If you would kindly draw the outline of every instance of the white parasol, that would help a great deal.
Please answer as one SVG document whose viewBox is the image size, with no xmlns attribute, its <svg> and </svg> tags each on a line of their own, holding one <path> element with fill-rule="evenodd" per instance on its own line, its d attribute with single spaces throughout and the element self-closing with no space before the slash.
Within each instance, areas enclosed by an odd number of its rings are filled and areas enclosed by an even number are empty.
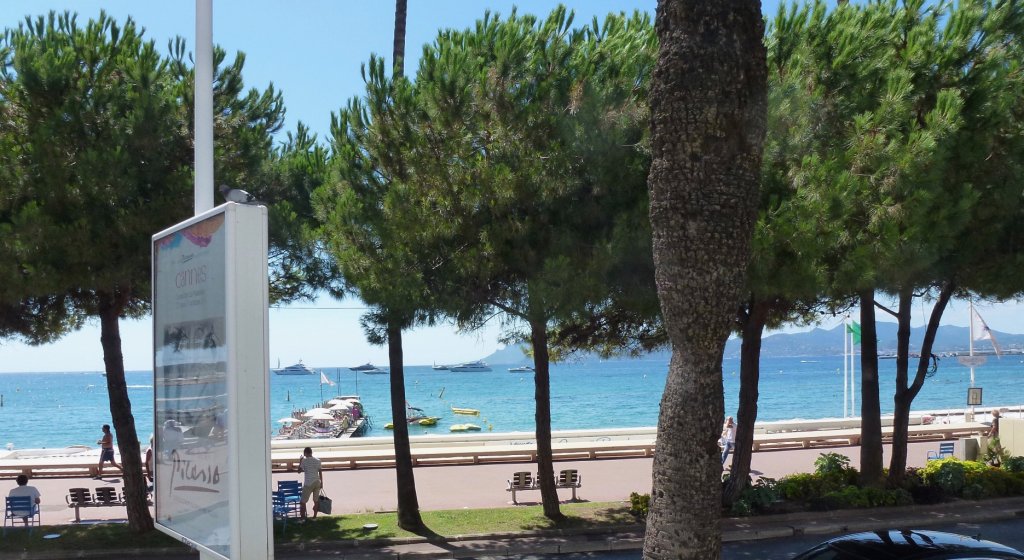
<svg viewBox="0 0 1024 560">
<path fill-rule="evenodd" d="M 318 413 L 308 417 L 311 420 L 334 420 L 333 416 L 326 412 L 321 412 L 323 413 Z"/>
<path fill-rule="evenodd" d="M 311 417 L 320 414 L 325 414 L 329 413 L 329 410 L 324 408 L 317 407 L 308 410 L 302 415 L 306 417 Z"/>
<path fill-rule="evenodd" d="M 287 418 L 282 418 L 277 420 L 276 422 L 279 423 L 293 423 L 299 422 L 303 421 L 295 418 L 289 418 L 291 417 Z"/>
</svg>

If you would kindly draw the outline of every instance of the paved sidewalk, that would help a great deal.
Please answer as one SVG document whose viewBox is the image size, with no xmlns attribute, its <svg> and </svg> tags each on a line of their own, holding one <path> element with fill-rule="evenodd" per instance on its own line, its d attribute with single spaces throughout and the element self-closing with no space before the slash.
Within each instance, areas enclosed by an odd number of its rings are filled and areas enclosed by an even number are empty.
<svg viewBox="0 0 1024 560">
<path fill-rule="evenodd" d="M 279 546 L 277 558 L 303 558 L 328 555 L 334 558 L 453 558 L 634 549 L 642 548 L 643 529 L 640 525 L 596 532 L 549 532 L 525 534 L 466 536 L 431 542 L 424 538 L 336 542 L 315 546 Z M 999 500 L 871 510 L 803 513 L 722 520 L 724 542 L 784 537 L 799 534 L 830 534 L 887 527 L 924 527 L 950 521 L 1008 519 L 1024 510 L 1024 497 Z M 422 510 L 513 507 L 504 482 L 516 470 L 535 470 L 533 463 L 488 464 L 419 467 L 415 469 L 418 498 Z M 630 492 L 650 493 L 652 458 L 557 461 L 555 469 L 578 468 L 584 481 L 578 495 L 581 500 L 596 502 L 628 501 Z M 334 500 L 335 515 L 396 509 L 394 468 L 325 471 L 325 490 Z M 777 478 L 791 473 L 813 471 L 814 460 L 822 453 L 835 452 L 848 456 L 855 467 L 859 461 L 859 447 L 840 447 L 757 452 L 753 456 L 752 467 L 755 474 Z M 75 514 L 63 501 L 69 487 L 121 486 L 120 477 L 105 477 L 103 481 L 84 479 L 37 479 L 30 482 L 41 489 L 44 525 L 69 525 Z M 83 508 L 83 521 L 124 520 L 124 508 Z M 938 442 L 922 442 L 909 445 L 909 465 L 924 465 L 928 451 L 937 448 Z M 519 492 L 520 504 L 538 504 L 539 492 Z M 133 556 L 122 551 L 111 551 L 93 558 L 117 558 Z M 274 480 L 299 478 L 299 473 L 275 473 Z M 0 560 L 29 557 L 0 552 Z M 562 500 L 569 500 L 570 490 L 560 490 Z"/>
</svg>

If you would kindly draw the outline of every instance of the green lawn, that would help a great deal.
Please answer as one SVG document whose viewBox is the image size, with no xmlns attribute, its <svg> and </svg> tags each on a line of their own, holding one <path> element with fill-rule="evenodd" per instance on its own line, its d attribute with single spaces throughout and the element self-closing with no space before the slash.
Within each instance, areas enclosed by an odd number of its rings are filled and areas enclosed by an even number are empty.
<svg viewBox="0 0 1024 560">
<path fill-rule="evenodd" d="M 583 503 L 561 504 L 561 511 L 567 518 L 557 525 L 543 516 L 541 506 L 524 506 L 489 509 L 471 509 L 430 511 L 421 513 L 429 532 L 419 536 L 430 538 L 480 534 L 513 533 L 527 531 L 615 527 L 637 523 L 625 503 Z M 115 549 L 182 547 L 177 541 L 157 531 L 141 535 L 132 534 L 124 523 L 46 526 L 35 529 L 31 537 L 24 528 L 8 529 L 2 544 L 7 551 L 81 551 Z M 361 514 L 322 516 L 301 524 L 295 519 L 288 519 L 287 527 L 283 532 L 281 521 L 275 522 L 275 542 L 279 544 L 292 542 L 317 543 L 345 540 L 363 540 L 413 537 L 418 536 L 398 528 L 395 513 L 367 513 Z M 377 524 L 378 528 L 371 530 L 362 529 L 365 524 Z M 43 539 L 44 535 L 59 534 L 61 538 Z"/>
</svg>

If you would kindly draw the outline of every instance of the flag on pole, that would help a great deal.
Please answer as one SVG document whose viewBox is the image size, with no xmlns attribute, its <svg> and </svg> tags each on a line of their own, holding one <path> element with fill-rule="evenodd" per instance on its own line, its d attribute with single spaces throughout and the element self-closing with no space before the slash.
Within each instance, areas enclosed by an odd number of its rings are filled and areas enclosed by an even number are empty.
<svg viewBox="0 0 1024 560">
<path fill-rule="evenodd" d="M 861 344 L 861 328 L 858 322 L 852 321 L 846 326 L 847 332 L 852 333 L 853 344 Z"/>
<path fill-rule="evenodd" d="M 321 385 L 326 384 L 330 386 L 334 386 L 336 384 L 335 383 L 329 380 L 326 376 L 323 371 L 321 371 L 320 376 L 320 383 Z"/>
<path fill-rule="evenodd" d="M 989 340 L 992 344 L 997 356 L 1001 357 L 1001 350 L 993 333 L 975 309 L 972 309 L 973 313 L 972 318 L 973 336 L 974 340 Z"/>
</svg>

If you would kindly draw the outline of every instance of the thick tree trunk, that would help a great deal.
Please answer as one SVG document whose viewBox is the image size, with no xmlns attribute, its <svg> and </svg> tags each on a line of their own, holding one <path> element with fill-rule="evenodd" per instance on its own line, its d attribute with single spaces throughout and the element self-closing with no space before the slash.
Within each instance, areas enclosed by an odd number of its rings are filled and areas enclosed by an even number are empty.
<svg viewBox="0 0 1024 560">
<path fill-rule="evenodd" d="M 875 320 L 874 291 L 869 290 L 860 294 L 861 342 L 861 366 L 862 370 L 861 391 L 861 460 L 860 467 L 862 483 L 869 486 L 879 486 L 882 482 L 883 449 L 882 442 L 879 389 L 876 324 Z"/>
<path fill-rule="evenodd" d="M 934 342 L 941 319 L 955 288 L 954 282 L 948 282 L 942 286 L 931 313 L 921 345 L 921 351 L 914 380 L 908 387 L 905 383 L 908 376 L 897 376 L 896 390 L 894 398 L 894 431 L 888 481 L 889 487 L 898 487 L 902 481 L 906 471 L 909 419 L 912 403 L 922 387 L 927 376 Z M 910 304 L 911 300 L 908 296 L 907 311 L 907 337 L 909 350 Z M 904 307 L 901 293 L 900 312 L 902 313 Z M 903 331 L 898 331 L 899 337 Z"/>
<path fill-rule="evenodd" d="M 535 385 L 535 436 L 537 448 L 537 462 L 544 516 L 553 520 L 560 520 L 564 517 L 560 511 L 558 495 L 555 487 L 551 437 L 550 387 L 548 338 L 545 321 L 536 320 L 531 322 L 531 341 L 534 353 Z"/>
<path fill-rule="evenodd" d="M 399 526 L 408 531 L 417 532 L 422 530 L 423 524 L 419 508 L 412 462 L 406 411 L 406 395 L 404 383 L 404 363 L 401 327 L 390 322 L 387 327 L 390 379 L 390 389 L 396 469 L 397 497 L 398 511 L 397 515 Z"/>
<path fill-rule="evenodd" d="M 755 423 L 757 418 L 759 390 L 759 364 L 763 333 L 771 304 L 754 299 L 743 319 L 742 332 L 740 374 L 740 386 L 734 449 L 730 474 L 723 496 L 723 504 L 728 507 L 737 500 L 749 481 Z"/>
<path fill-rule="evenodd" d="M 908 386 L 909 354 L 911 331 L 911 317 L 913 297 L 913 290 L 903 289 L 898 293 L 898 305 L 896 314 L 897 324 L 897 348 L 895 380 L 892 455 L 890 465 L 901 465 L 900 470 L 905 469 L 907 451 L 906 447 L 909 425 L 910 399 L 908 401 Z M 888 480 L 889 484 L 903 477 L 894 476 L 890 469 Z"/>
<path fill-rule="evenodd" d="M 660 52 L 651 87 L 652 164 L 649 177 L 650 204 L 657 289 L 673 353 L 661 405 L 653 470 L 653 487 L 644 546 L 644 557 L 711 560 L 720 558 L 721 464 L 717 441 L 723 421 L 721 355 L 738 305 L 749 258 L 752 227 L 756 217 L 766 105 L 766 75 L 763 22 L 758 1 L 659 0 L 656 21 Z"/>
<path fill-rule="evenodd" d="M 111 294 L 99 291 L 97 299 L 101 328 L 101 337 L 111 415 L 121 460 L 128 523 L 131 530 L 138 533 L 147 532 L 155 527 L 147 502 L 147 483 L 143 474 L 140 446 L 125 379 L 125 374 L 119 329 L 119 318 L 127 302 L 127 295 L 119 293 Z"/>
</svg>

